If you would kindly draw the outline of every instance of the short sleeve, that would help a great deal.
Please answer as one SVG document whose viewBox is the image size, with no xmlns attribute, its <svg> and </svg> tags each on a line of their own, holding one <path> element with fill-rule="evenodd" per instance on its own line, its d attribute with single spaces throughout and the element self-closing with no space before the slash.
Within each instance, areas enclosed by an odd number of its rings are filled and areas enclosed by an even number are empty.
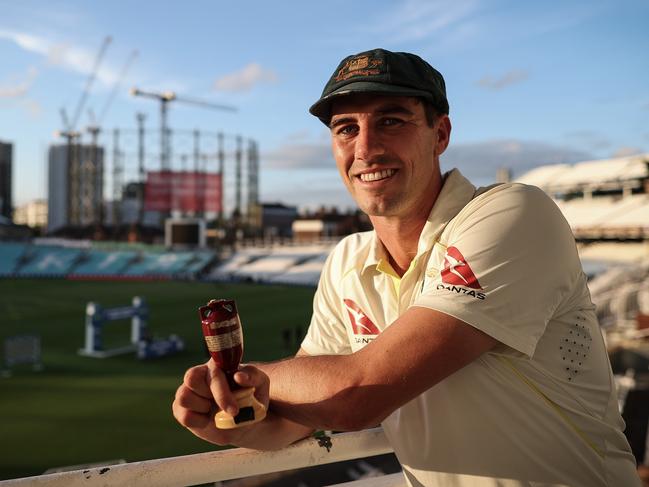
<svg viewBox="0 0 649 487">
<path fill-rule="evenodd" d="M 348 354 L 352 352 L 347 332 L 341 316 L 340 304 L 341 300 L 336 291 L 338 283 L 332 282 L 332 267 L 336 260 L 334 251 L 326 260 L 313 301 L 313 312 L 309 328 L 305 338 L 302 343 L 301 348 L 310 355 L 341 354 Z"/>
<path fill-rule="evenodd" d="M 581 268 L 573 235 L 567 222 L 554 202 L 538 188 L 519 184 L 499 186 L 475 198 L 448 225 L 441 238 L 441 246 L 436 245 L 428 263 L 421 293 L 413 305 L 431 308 L 453 316 L 479 329 L 507 345 L 529 356 L 533 355 L 537 342 L 543 334 L 548 323 L 581 274 Z"/>
</svg>

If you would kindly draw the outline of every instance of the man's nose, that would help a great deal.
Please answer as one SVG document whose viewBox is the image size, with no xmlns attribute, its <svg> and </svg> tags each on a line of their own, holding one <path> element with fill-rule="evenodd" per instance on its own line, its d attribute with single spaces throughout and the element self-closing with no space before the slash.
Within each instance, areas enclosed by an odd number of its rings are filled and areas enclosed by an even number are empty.
<svg viewBox="0 0 649 487">
<path fill-rule="evenodd" d="M 382 140 L 376 129 L 370 126 L 365 125 L 360 127 L 355 142 L 355 159 L 369 162 L 376 157 L 384 154 L 385 152 Z"/>
</svg>

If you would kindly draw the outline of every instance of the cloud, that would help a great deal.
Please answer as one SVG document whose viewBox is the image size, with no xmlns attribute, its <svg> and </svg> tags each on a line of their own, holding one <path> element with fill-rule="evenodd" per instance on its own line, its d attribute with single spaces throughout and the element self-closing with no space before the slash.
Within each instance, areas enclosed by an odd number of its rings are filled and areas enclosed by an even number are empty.
<svg viewBox="0 0 649 487">
<path fill-rule="evenodd" d="M 541 142 L 511 139 L 503 139 L 466 143 L 452 144 L 441 158 L 442 171 L 457 168 L 475 184 L 484 185 L 495 182 L 498 168 L 509 168 L 516 178 L 537 166 L 562 163 L 573 163 L 594 159 L 593 154 L 570 147 Z M 295 171 L 296 178 L 305 173 L 327 170 L 332 174 L 337 174 L 335 163 L 328 143 L 319 141 L 288 143 L 261 155 L 262 166 L 264 170 L 277 171 Z M 307 194 L 313 192 L 302 185 L 302 189 L 293 188 L 290 192 L 291 196 L 295 193 L 305 193 L 298 200 L 305 202 Z M 327 191 L 337 190 L 340 183 L 336 178 L 336 182 L 329 185 Z M 330 199 L 325 199 L 323 203 L 336 203 Z M 310 201 L 316 201 L 314 193 Z"/>
<path fill-rule="evenodd" d="M 219 78 L 214 82 L 214 89 L 219 91 L 238 92 L 250 91 L 256 85 L 263 82 L 275 82 L 278 78 L 275 72 L 272 70 L 264 68 L 258 63 L 251 63 L 240 70 L 226 75 Z"/>
<path fill-rule="evenodd" d="M 329 144 L 319 141 L 311 142 L 287 143 L 274 150 L 261 154 L 262 170 L 277 174 L 285 174 L 286 170 L 295 171 L 289 179 L 282 175 L 282 185 L 274 184 L 262 192 L 264 199 L 268 201 L 275 200 L 303 206 L 316 207 L 321 204 L 334 205 L 354 206 L 339 179 Z M 594 159 L 592 154 L 569 147 L 541 142 L 512 139 L 503 139 L 464 143 L 452 144 L 441 157 L 442 172 L 456 167 L 476 185 L 487 185 L 495 182 L 498 169 L 503 167 L 511 170 L 515 178 L 540 165 L 564 163 L 570 164 Z M 314 177 L 306 176 L 313 173 Z"/>
<path fill-rule="evenodd" d="M 94 48 L 88 49 L 57 41 L 28 33 L 0 29 L 0 39 L 5 39 L 14 43 L 24 50 L 45 57 L 48 64 L 70 70 L 77 73 L 88 75 L 93 68 L 99 51 Z M 96 74 L 97 80 L 108 86 L 112 85 L 118 78 L 117 71 L 103 60 L 101 65 Z"/>
<path fill-rule="evenodd" d="M 566 133 L 564 136 L 572 145 L 577 145 L 589 148 L 590 150 L 599 151 L 610 148 L 612 145 L 610 139 L 603 134 L 592 130 L 579 130 Z"/>
<path fill-rule="evenodd" d="M 541 142 L 510 139 L 503 139 L 468 143 L 451 144 L 441 158 L 443 170 L 457 167 L 468 177 L 478 184 L 487 184 L 495 180 L 497 170 L 502 167 L 510 168 L 516 177 L 539 165 L 562 163 L 572 163 L 594 159 L 593 155 L 586 151 L 577 150 L 570 147 Z M 329 143 L 323 141 L 305 142 L 287 143 L 274 150 L 261 154 L 262 167 L 274 170 L 299 170 L 303 171 L 328 169 L 337 172 Z"/>
<path fill-rule="evenodd" d="M 593 159 L 592 154 L 567 147 L 533 141 L 511 140 L 495 140 L 451 145 L 441 157 L 443 171 L 457 166 L 475 184 L 488 184 L 495 181 L 497 170 L 502 167 L 512 169 L 515 178 L 537 166 L 562 163 L 572 163 Z"/>
<path fill-rule="evenodd" d="M 330 169 L 335 170 L 335 165 L 329 144 L 325 142 L 301 142 L 299 143 L 291 143 L 285 144 L 274 150 L 268 152 L 261 155 L 262 164 L 275 169 Z"/>
<path fill-rule="evenodd" d="M 494 91 L 498 91 L 514 84 L 522 82 L 529 78 L 529 74 L 526 70 L 516 69 L 508 72 L 497 78 L 493 78 L 490 76 L 486 76 L 478 80 L 477 84 L 486 89 Z"/>
<path fill-rule="evenodd" d="M 442 0 L 427 1 L 423 0 L 407 0 L 375 21 L 372 31 L 388 36 L 388 42 L 406 42 L 419 41 L 443 33 L 448 34 L 452 31 L 461 30 L 462 23 L 474 14 L 478 6 L 478 2 L 471 0 L 450 3 Z"/>
<path fill-rule="evenodd" d="M 24 97 L 28 92 L 38 74 L 38 69 L 32 65 L 24 76 L 13 76 L 7 84 L 0 84 L 0 98 L 17 98 Z"/>
</svg>

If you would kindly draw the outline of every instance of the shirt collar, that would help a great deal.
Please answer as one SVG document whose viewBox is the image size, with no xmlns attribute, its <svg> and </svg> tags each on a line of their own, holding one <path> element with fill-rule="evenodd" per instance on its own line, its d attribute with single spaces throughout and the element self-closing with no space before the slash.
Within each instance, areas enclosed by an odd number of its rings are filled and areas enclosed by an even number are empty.
<svg viewBox="0 0 649 487">
<path fill-rule="evenodd" d="M 417 256 L 428 251 L 439 237 L 447 224 L 451 220 L 469 203 L 474 196 L 477 188 L 467 179 L 462 175 L 458 169 L 454 169 L 444 174 L 444 180 L 442 188 L 433 206 L 426 223 L 423 228 L 419 239 Z"/>
<path fill-rule="evenodd" d="M 476 187 L 462 175 L 458 169 L 453 169 L 443 175 L 443 185 L 424 226 L 419 239 L 417 255 L 415 258 L 428 251 L 439 237 L 447 223 L 456 216 L 459 212 L 474 196 Z M 367 257 L 363 266 L 362 273 L 370 267 L 375 269 L 380 262 L 388 260 L 387 252 L 374 231 L 369 246 Z"/>
</svg>

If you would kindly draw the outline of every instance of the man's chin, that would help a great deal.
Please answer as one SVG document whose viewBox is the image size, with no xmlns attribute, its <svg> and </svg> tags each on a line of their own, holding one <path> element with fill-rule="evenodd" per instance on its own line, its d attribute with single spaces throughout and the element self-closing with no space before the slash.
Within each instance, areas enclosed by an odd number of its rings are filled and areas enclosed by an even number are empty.
<svg viewBox="0 0 649 487">
<path fill-rule="evenodd" d="M 381 201 L 383 202 L 374 202 L 370 203 L 364 202 L 361 204 L 357 202 L 360 209 L 370 217 L 392 217 L 399 216 L 399 206 L 391 202 Z"/>
</svg>

